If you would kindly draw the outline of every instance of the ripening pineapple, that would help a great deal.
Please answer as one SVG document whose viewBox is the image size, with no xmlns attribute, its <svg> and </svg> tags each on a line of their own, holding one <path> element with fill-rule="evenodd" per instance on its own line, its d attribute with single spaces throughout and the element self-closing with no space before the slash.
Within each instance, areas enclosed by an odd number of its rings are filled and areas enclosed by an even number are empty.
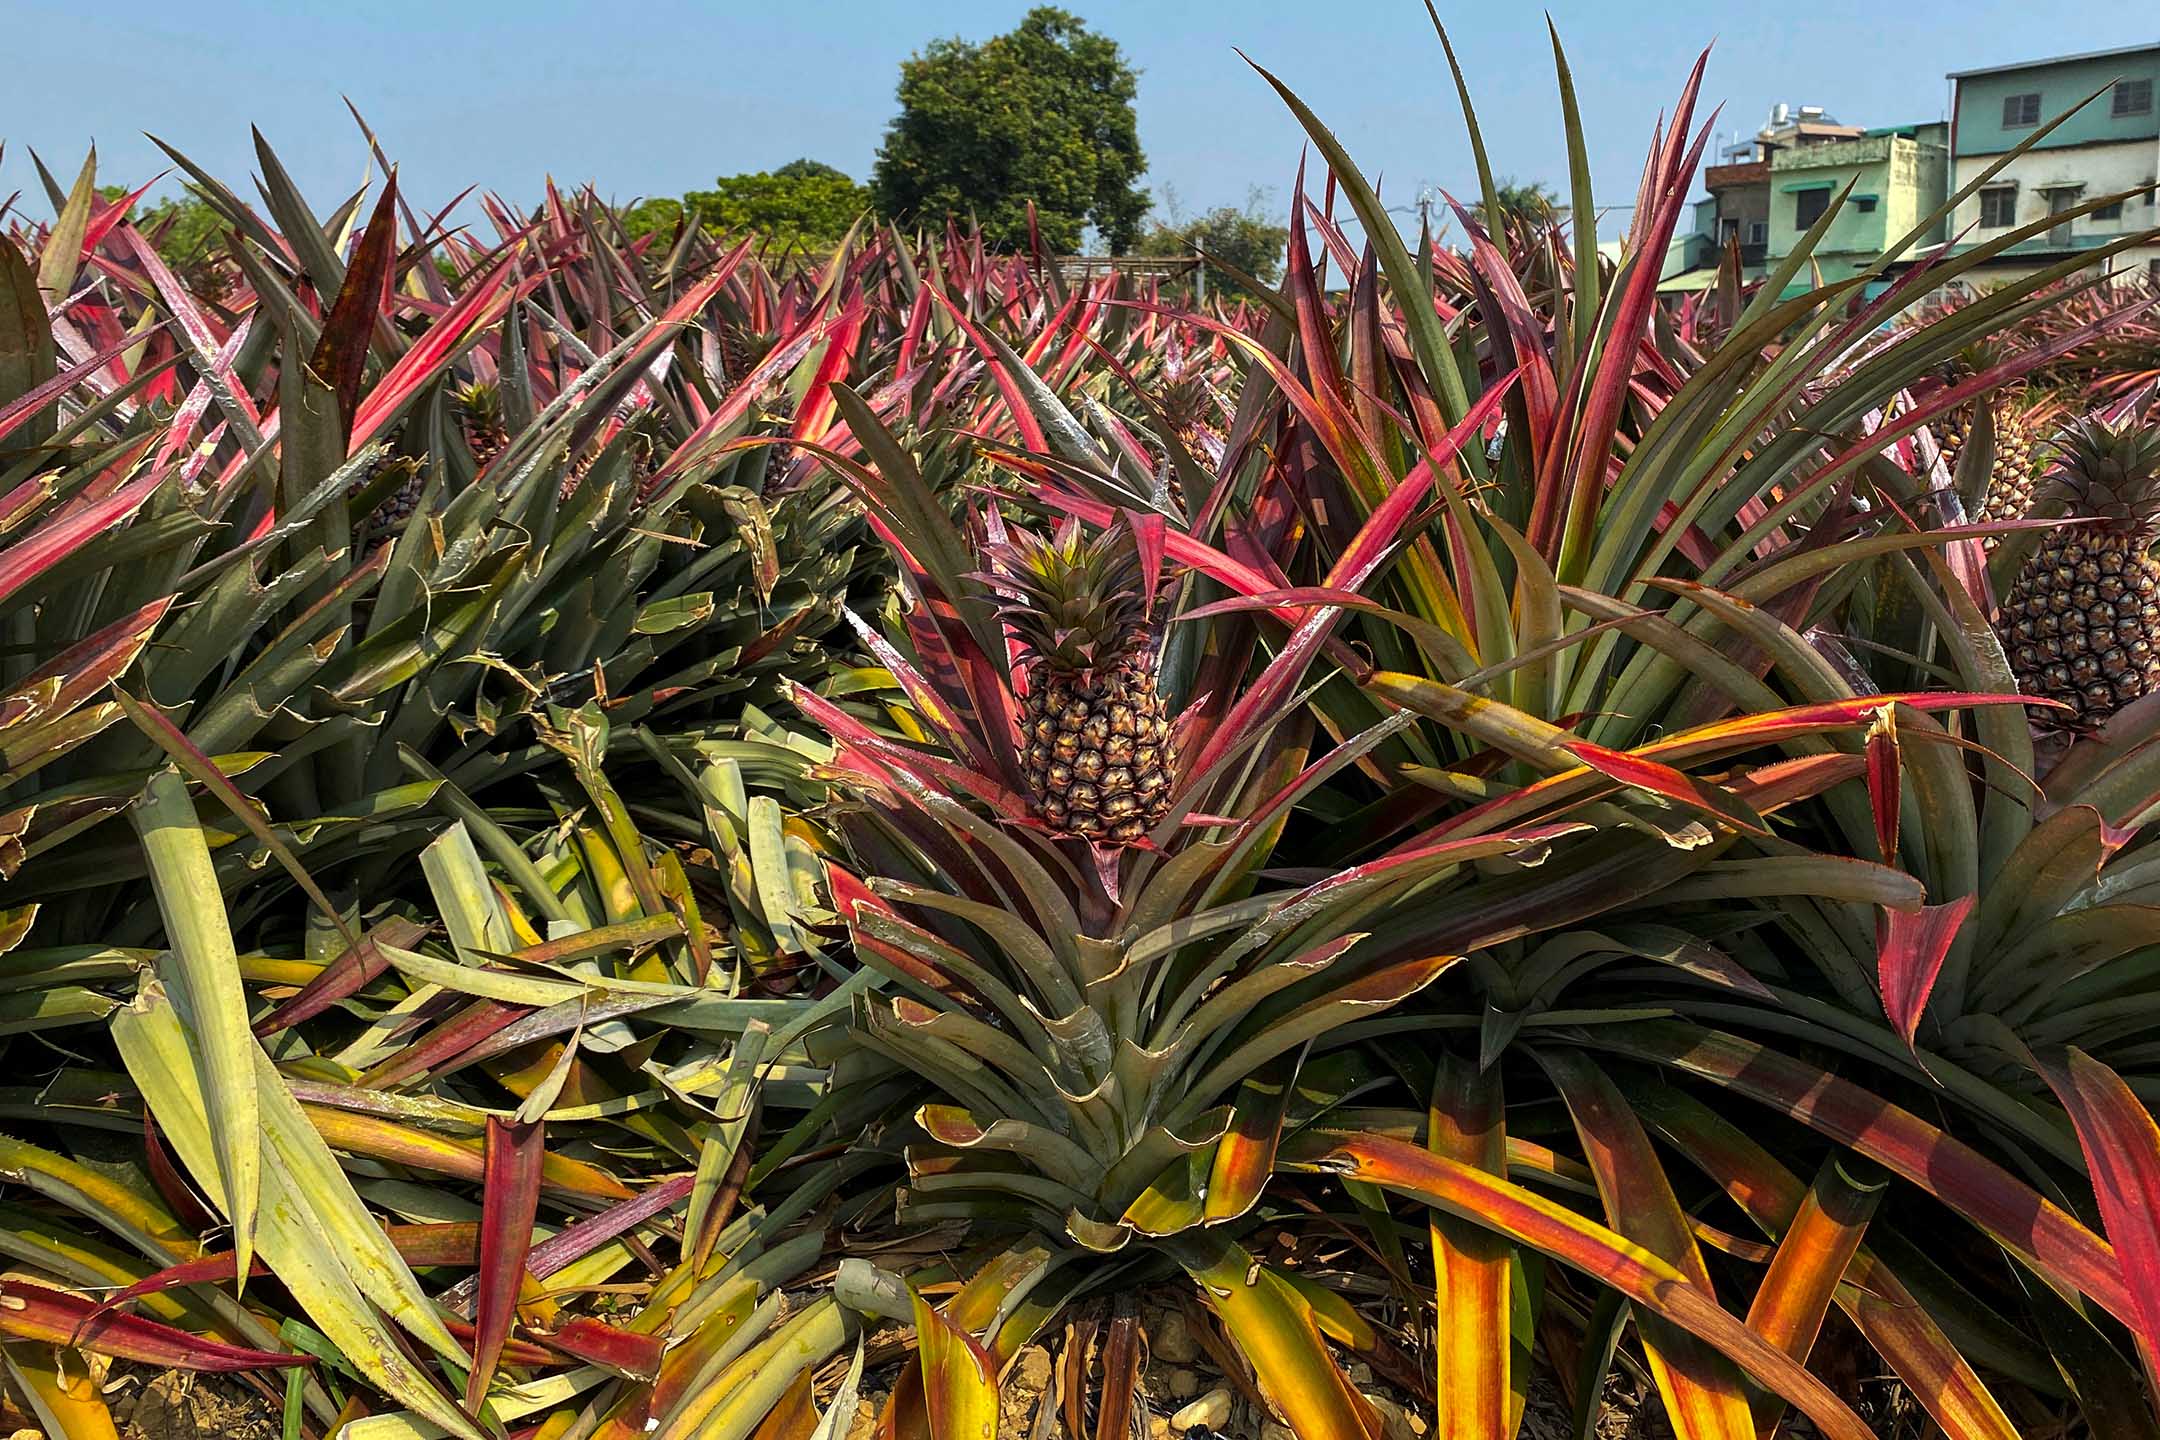
<svg viewBox="0 0 2160 1440">
<path fill-rule="evenodd" d="M 720 393 L 725 396 L 741 383 L 770 347 L 750 331 L 747 324 L 730 319 L 722 322 L 718 328 L 718 342 L 720 354 Z"/>
<path fill-rule="evenodd" d="M 2067 496 L 2069 515 L 2094 518 L 2103 523 L 2050 530 L 2013 583 L 1997 624 L 2022 692 L 2061 701 L 2072 708 L 2051 722 L 2077 728 L 2096 728 L 2122 707 L 2160 687 L 2160 562 L 2147 553 L 2160 529 L 2160 426 L 2127 426 L 2119 431 L 2091 419 L 2071 427 L 2059 442 L 2060 466 L 2053 478 Z"/>
<path fill-rule="evenodd" d="M 1049 541 L 1020 531 L 988 548 L 994 569 L 980 577 L 1007 598 L 998 609 L 1026 650 L 1021 660 L 1028 686 L 1021 702 L 1023 766 L 1036 812 L 1054 828 L 1107 846 L 1133 843 L 1165 815 L 1170 801 L 1174 763 L 1170 724 L 1157 688 L 1150 609 L 1138 547 L 1129 528 L 1120 524 L 1089 538 L 1069 519 Z"/>
<path fill-rule="evenodd" d="M 1994 443 L 1989 479 L 1978 517 L 1982 522 L 2025 518 L 2031 511 L 2045 470 L 2043 426 L 2035 407 L 2006 398 L 1993 405 Z M 1999 543 L 1999 537 L 1989 536 L 1982 543 L 1990 551 Z"/>
<path fill-rule="evenodd" d="M 378 503 L 368 520 L 376 530 L 392 530 L 403 526 L 415 513 L 427 479 L 423 460 L 384 453 L 347 490 L 347 499 L 357 499 L 391 474 L 402 476 L 394 490 Z"/>
<path fill-rule="evenodd" d="M 1197 462 L 1211 468 L 1221 465 L 1224 437 L 1217 423 L 1217 393 L 1209 378 L 1206 350 L 1195 352 L 1180 344 L 1173 332 L 1149 391 L 1170 436 Z M 1161 494 L 1181 513 L 1186 501 L 1181 480 L 1166 448 L 1156 475 Z"/>
<path fill-rule="evenodd" d="M 500 392 L 494 384 L 481 381 L 462 388 L 455 397 L 461 427 L 475 461 L 476 469 L 483 470 L 508 447 L 511 438 L 504 423 Z"/>
</svg>

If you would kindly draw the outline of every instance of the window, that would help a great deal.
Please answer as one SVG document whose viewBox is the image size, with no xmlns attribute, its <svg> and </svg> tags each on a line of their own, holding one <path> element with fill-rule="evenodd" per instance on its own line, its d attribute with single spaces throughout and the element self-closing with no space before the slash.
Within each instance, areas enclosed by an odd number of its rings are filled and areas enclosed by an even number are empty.
<svg viewBox="0 0 2160 1440">
<path fill-rule="evenodd" d="M 2098 208 L 2091 212 L 2091 218 L 2095 221 L 2120 221 L 2123 216 L 2123 202 L 2117 201 Z"/>
<path fill-rule="evenodd" d="M 1878 197 L 1872 195 L 1854 196 L 1854 202 L 1857 210 L 1861 213 L 1872 213 L 1877 209 Z"/>
<path fill-rule="evenodd" d="M 1766 221 L 1755 221 L 1750 223 L 1748 232 L 1750 245 L 1765 245 L 1767 241 L 1768 226 Z"/>
<path fill-rule="evenodd" d="M 2038 125 L 2040 117 L 2040 95 L 2036 92 L 2005 96 L 2003 103 L 2002 124 L 2005 128 L 2024 128 Z"/>
<path fill-rule="evenodd" d="M 2049 188 L 2044 192 L 2050 216 L 2062 215 L 2076 206 L 2082 193 L 2082 186 L 2058 186 Z M 2071 240 L 2071 222 L 2066 219 L 2052 228 L 2048 233 L 2048 244 L 2058 247 L 2067 246 Z"/>
<path fill-rule="evenodd" d="M 2016 193 L 2014 185 L 1982 189 L 1980 196 L 1981 206 L 1980 223 L 1983 228 L 2006 228 L 2015 224 Z"/>
<path fill-rule="evenodd" d="M 1795 197 L 1795 225 L 1803 228 L 1811 226 L 1826 212 L 1830 191 L 1826 187 L 1796 192 Z"/>
<path fill-rule="evenodd" d="M 2148 78 L 2118 81 L 2113 87 L 2111 113 L 2114 117 L 2137 116 L 2151 114 L 2153 102 L 2153 80 Z"/>
</svg>

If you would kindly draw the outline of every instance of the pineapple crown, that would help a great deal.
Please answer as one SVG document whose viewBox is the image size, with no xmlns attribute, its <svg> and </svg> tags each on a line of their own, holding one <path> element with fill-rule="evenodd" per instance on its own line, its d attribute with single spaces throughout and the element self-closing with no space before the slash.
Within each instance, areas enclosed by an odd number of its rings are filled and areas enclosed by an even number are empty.
<svg viewBox="0 0 2160 1440">
<path fill-rule="evenodd" d="M 2103 519 L 2112 532 L 2150 535 L 2160 530 L 2160 519 L 2155 513 L 2160 504 L 2160 425 L 2126 424 L 2117 429 L 2096 418 L 2087 418 L 2068 426 L 2056 442 L 2059 466 L 2054 479 L 2069 497 L 2074 513 Z"/>
<path fill-rule="evenodd" d="M 475 381 L 455 392 L 454 400 L 469 421 L 483 425 L 499 421 L 502 410 L 501 392 L 495 383 L 487 381 Z"/>
<path fill-rule="evenodd" d="M 1942 365 L 1941 378 L 1946 385 L 1961 384 L 2006 363 L 2014 357 L 2015 349 L 2004 335 L 1990 334 L 1972 341 Z M 2026 382 L 2022 377 L 2003 381 L 1996 389 L 1995 394 L 2004 395 L 2022 392 Z"/>
<path fill-rule="evenodd" d="M 1139 546 L 1130 527 L 1121 521 L 1094 535 L 1084 534 L 1076 520 L 1068 518 L 1050 538 L 1015 529 L 985 548 L 992 568 L 972 575 L 1003 598 L 997 611 L 1036 660 L 1059 672 L 1079 673 L 1113 669 L 1142 648 L 1149 629 L 1150 596 Z"/>
</svg>

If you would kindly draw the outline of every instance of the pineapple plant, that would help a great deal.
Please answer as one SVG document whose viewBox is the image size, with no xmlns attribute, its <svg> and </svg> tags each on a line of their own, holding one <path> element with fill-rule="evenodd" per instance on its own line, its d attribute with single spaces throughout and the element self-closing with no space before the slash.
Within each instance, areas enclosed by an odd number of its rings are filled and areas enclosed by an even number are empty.
<svg viewBox="0 0 2160 1440">
<path fill-rule="evenodd" d="M 1153 598 L 1135 536 L 1122 522 L 1090 537 L 1069 520 L 1049 539 L 1017 530 L 990 547 L 993 569 L 979 577 L 1005 598 L 998 610 L 1023 646 L 1027 687 L 1020 699 L 1023 767 L 1034 809 L 1053 829 L 1100 844 L 1120 847 L 1138 840 L 1167 812 L 1174 775 L 1174 742 L 1153 665 Z"/>
<path fill-rule="evenodd" d="M 2160 687 L 2160 652 L 2153 640 L 2160 623 L 2160 563 L 2149 552 L 2160 522 L 2160 427 L 2129 424 L 2119 429 L 2088 419 L 2065 432 L 2056 478 L 2073 517 L 2098 522 L 2051 531 L 2017 575 L 2003 606 L 1998 626 L 2022 691 L 2058 701 L 2070 707 L 2056 722 L 2078 730 L 2097 727 L 2124 706 Z"/>
</svg>

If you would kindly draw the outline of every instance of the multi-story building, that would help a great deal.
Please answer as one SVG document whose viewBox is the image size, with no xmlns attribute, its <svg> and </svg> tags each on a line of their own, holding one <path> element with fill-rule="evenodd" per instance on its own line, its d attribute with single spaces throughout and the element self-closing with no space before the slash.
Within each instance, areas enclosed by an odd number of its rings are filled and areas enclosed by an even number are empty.
<svg viewBox="0 0 2160 1440">
<path fill-rule="evenodd" d="M 1759 278 L 1768 257 L 1772 228 L 1771 169 L 1778 156 L 1799 148 L 1861 136 L 1861 129 L 1840 125 L 1819 106 L 1774 106 L 1768 123 L 1750 139 L 1725 151 L 1720 163 L 1705 167 L 1704 182 L 1714 206 L 1713 229 L 1709 232 L 1720 251 L 1736 239 L 1745 277 Z"/>
<path fill-rule="evenodd" d="M 1960 190 L 2047 122 L 2101 92 L 1957 207 L 1948 234 L 1961 251 L 2000 237 L 2005 231 L 2069 211 L 2088 200 L 2125 191 L 2144 190 L 2087 215 L 2066 221 L 2014 246 L 1973 277 L 1978 284 L 2011 279 L 2160 224 L 2152 190 L 2160 165 L 2160 42 L 1952 73 L 1951 186 Z M 2111 261 L 2111 268 L 2147 267 L 2160 280 L 2160 245 L 2135 247 Z"/>
<path fill-rule="evenodd" d="M 1929 220 L 1946 200 L 1949 165 L 1947 126 L 1939 122 L 1873 129 L 1847 138 L 1829 139 L 1776 151 L 1769 163 L 1769 228 L 1766 264 L 1774 265 L 1791 253 L 1849 185 L 1850 194 L 1811 253 L 1811 264 L 1787 284 L 1788 295 L 1846 278 L 1872 266 L 1889 246 Z M 1939 218 L 1921 235 L 1919 244 L 1940 243 L 1945 231 Z M 1880 279 L 1868 287 L 1873 293 L 1889 282 Z"/>
</svg>

